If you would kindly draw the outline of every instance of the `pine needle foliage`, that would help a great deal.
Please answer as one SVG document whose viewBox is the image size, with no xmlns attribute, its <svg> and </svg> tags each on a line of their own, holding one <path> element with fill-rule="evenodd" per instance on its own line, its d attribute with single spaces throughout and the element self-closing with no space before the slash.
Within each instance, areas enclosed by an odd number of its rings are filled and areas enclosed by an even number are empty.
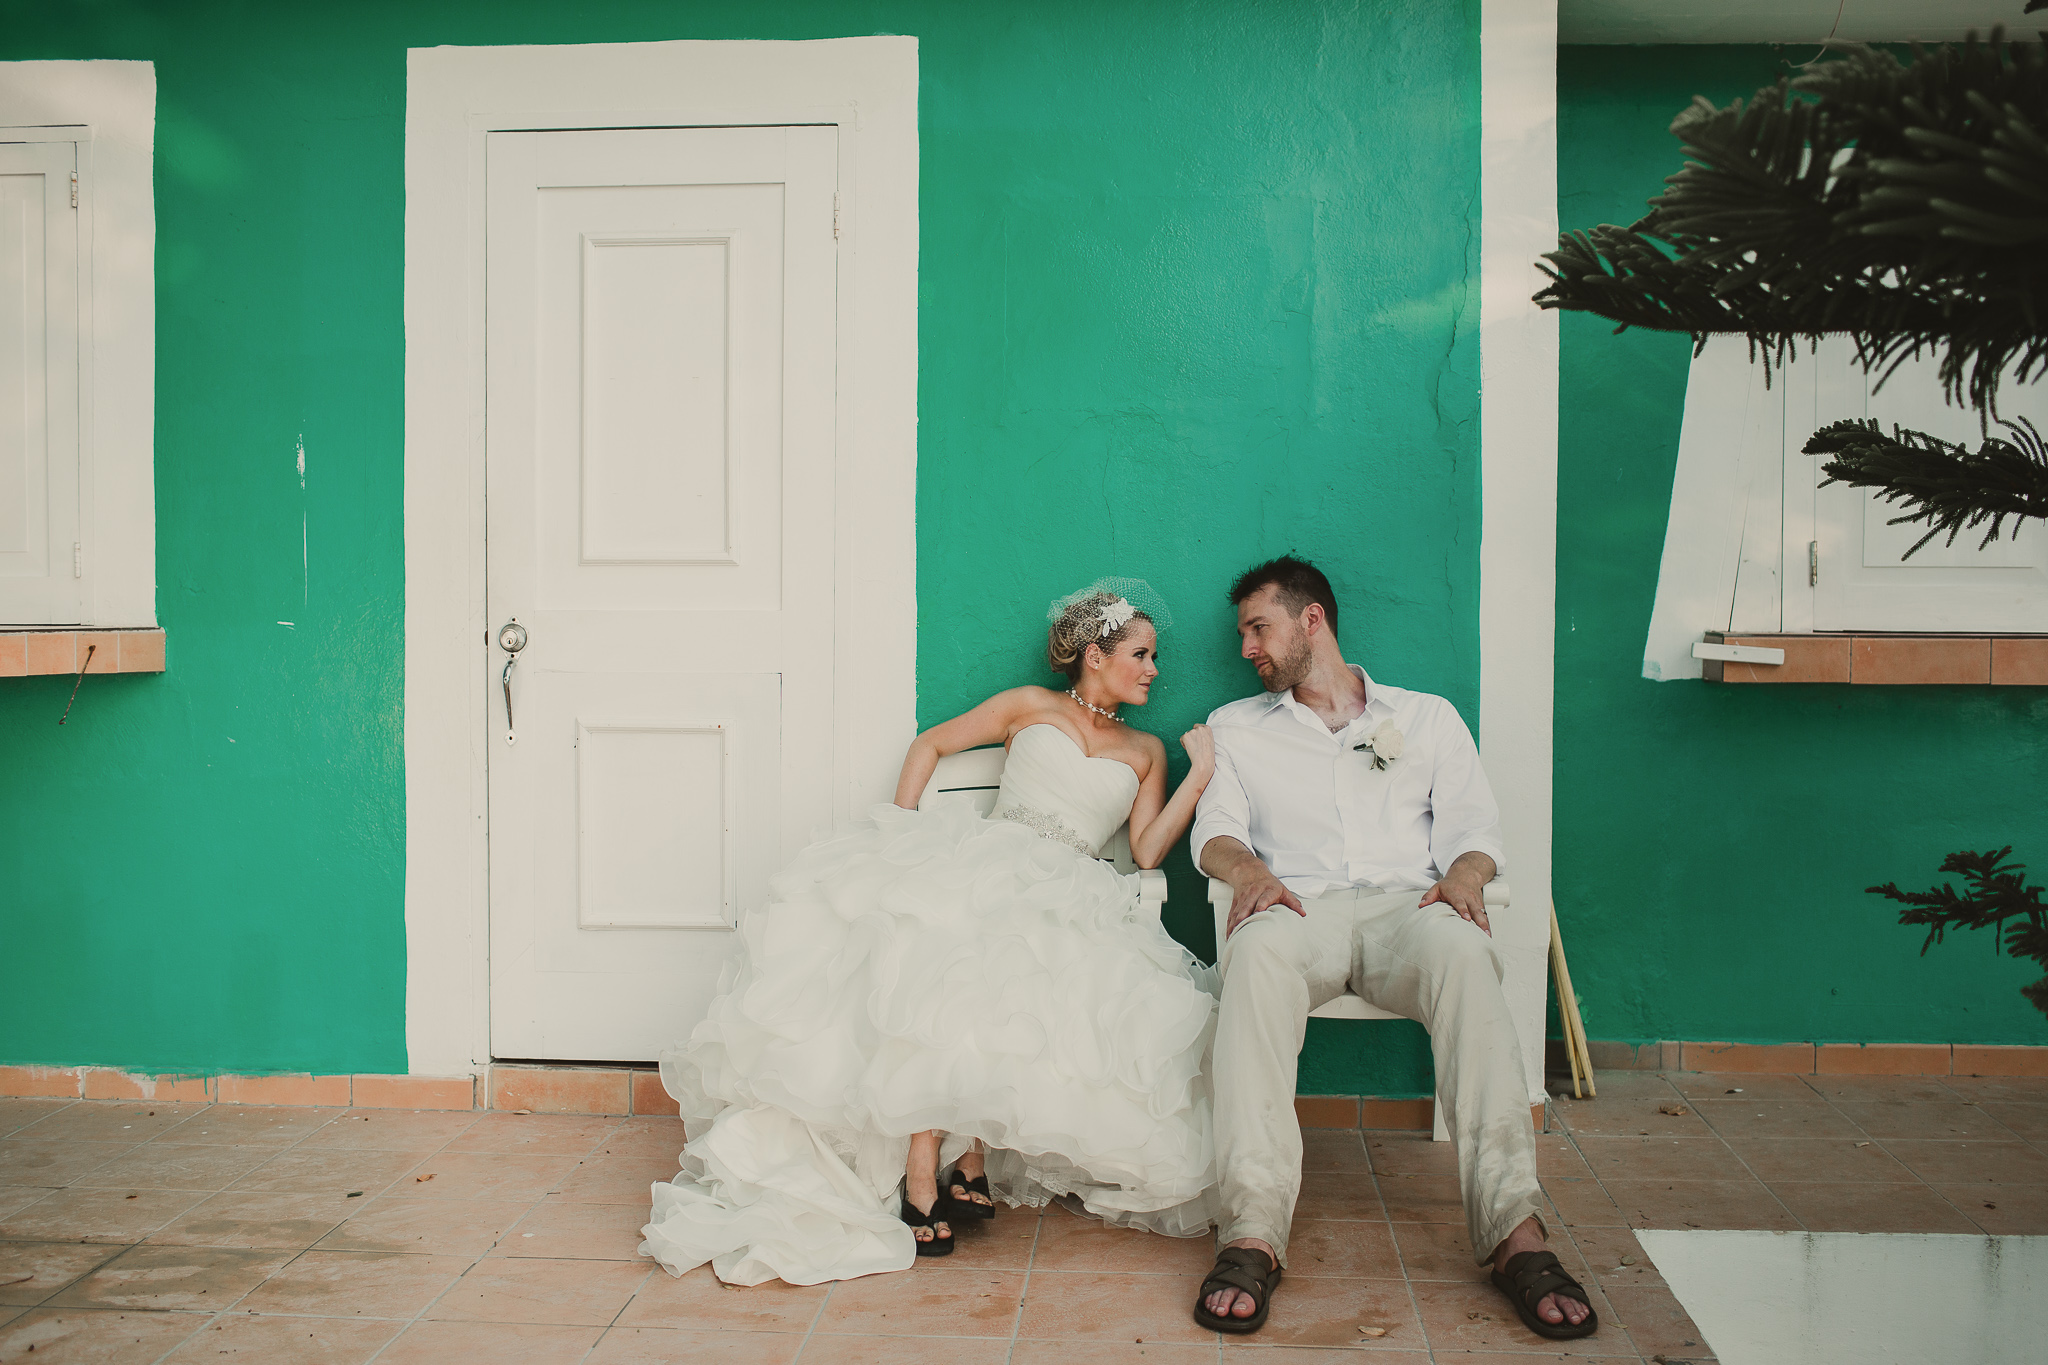
<svg viewBox="0 0 2048 1365">
<path fill-rule="evenodd" d="M 1900 912 L 1899 923 L 1929 928 L 1921 950 L 1923 956 L 1952 929 L 1974 930 L 1991 928 L 2003 930 L 2002 949 L 2011 956 L 2029 958 L 2048 968 L 2048 904 L 2043 903 L 2043 888 L 2024 881 L 2025 864 L 2004 862 L 2012 850 L 2009 846 L 1984 854 L 1968 851 L 1948 855 L 1939 871 L 1962 875 L 1968 890 L 1959 894 L 1950 882 L 1924 892 L 1905 892 L 1895 882 L 1868 888 L 1869 892 L 1908 906 Z M 2022 989 L 2023 997 L 2048 1014 L 2048 975 Z"/>
<path fill-rule="evenodd" d="M 1700 97 L 1671 124 L 1687 160 L 1638 223 L 1565 233 L 1543 268 L 1553 282 L 1534 298 L 1541 307 L 1591 312 L 1626 327 L 1686 332 L 1702 347 L 1710 334 L 1743 334 L 1768 363 L 1825 333 L 1849 333 L 1866 367 L 1887 375 L 1908 357 L 1939 354 L 1941 379 L 1951 396 L 1991 416 L 2000 377 L 2011 366 L 2022 382 L 2048 368 L 2048 54 L 2043 44 L 2008 45 L 1996 30 L 1989 41 L 1915 51 L 1909 64 L 1868 46 L 1847 45 L 1844 56 L 1721 108 Z"/>
<path fill-rule="evenodd" d="M 1889 520 L 1893 525 L 1924 521 L 1929 529 L 1901 558 L 1907 558 L 1944 531 L 1951 546 L 1961 532 L 1989 523 L 1978 549 L 1997 541 L 2007 517 L 2014 519 L 2013 536 L 2025 518 L 2048 518 L 2048 452 L 2033 424 L 2022 418 L 2004 425 L 2012 439 L 1988 438 L 1977 451 L 1896 426 L 1888 437 L 1876 421 L 1843 420 L 1822 428 L 1807 441 L 1803 453 L 1828 457 L 1820 468 L 1827 477 L 1821 486 L 1836 482 L 1878 489 L 1880 498 L 1913 509 Z"/>
</svg>

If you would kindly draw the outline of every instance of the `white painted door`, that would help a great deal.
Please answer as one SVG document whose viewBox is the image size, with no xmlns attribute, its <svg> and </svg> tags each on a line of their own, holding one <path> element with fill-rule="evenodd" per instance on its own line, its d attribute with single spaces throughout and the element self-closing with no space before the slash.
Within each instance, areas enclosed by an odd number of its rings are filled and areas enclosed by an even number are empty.
<svg viewBox="0 0 2048 1365">
<path fill-rule="evenodd" d="M 491 1047 L 496 1057 L 641 1061 L 687 1036 L 711 999 L 743 908 L 760 903 L 774 867 L 828 820 L 832 724 L 836 258 L 833 227 L 837 130 L 827 126 L 490 133 L 488 141 L 487 302 L 488 608 L 492 639 L 478 642 L 489 684 Z M 512 728 L 508 739 L 498 628 L 515 619 L 528 635 L 510 678 Z"/>
<path fill-rule="evenodd" d="M 78 238 L 72 176 L 77 164 L 75 143 L 68 142 L 0 143 L 0 625 L 76 624 L 82 620 L 79 473 L 79 295 Z"/>
</svg>

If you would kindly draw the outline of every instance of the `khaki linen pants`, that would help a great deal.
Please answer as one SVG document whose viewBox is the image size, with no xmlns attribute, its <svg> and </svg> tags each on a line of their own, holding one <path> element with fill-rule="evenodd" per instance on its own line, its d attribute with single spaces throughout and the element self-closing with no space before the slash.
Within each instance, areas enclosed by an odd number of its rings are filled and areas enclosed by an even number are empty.
<svg viewBox="0 0 2048 1365">
<path fill-rule="evenodd" d="M 1530 1108 L 1517 1038 L 1501 988 L 1502 965 L 1490 938 L 1442 903 L 1419 907 L 1420 892 L 1365 889 L 1303 899 L 1306 918 L 1283 906 L 1251 916 L 1230 936 L 1219 961 L 1224 985 L 1213 1055 L 1215 1127 L 1223 1218 L 1218 1244 L 1251 1237 L 1270 1243 L 1283 1263 L 1301 1176 L 1302 1143 L 1293 1101 L 1308 1011 L 1352 990 L 1369 1003 L 1423 1023 L 1432 1041 L 1437 1099 L 1456 1150 L 1462 1198 L 1475 1259 L 1483 1263 L 1514 1228 L 1541 1209 Z"/>
</svg>

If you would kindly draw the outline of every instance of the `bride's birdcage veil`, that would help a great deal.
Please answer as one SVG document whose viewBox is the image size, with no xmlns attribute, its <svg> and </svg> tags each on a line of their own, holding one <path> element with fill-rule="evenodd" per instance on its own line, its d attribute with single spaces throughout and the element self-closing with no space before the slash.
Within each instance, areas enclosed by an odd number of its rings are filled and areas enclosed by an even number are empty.
<svg viewBox="0 0 2048 1365">
<path fill-rule="evenodd" d="M 1173 620 L 1162 598 L 1142 579 L 1106 575 L 1077 591 L 1054 600 L 1049 607 L 1048 660 L 1054 670 L 1077 678 L 1088 645 L 1093 644 L 1112 652 L 1133 621 L 1141 618 L 1149 621 L 1157 632 L 1165 632 Z"/>
</svg>

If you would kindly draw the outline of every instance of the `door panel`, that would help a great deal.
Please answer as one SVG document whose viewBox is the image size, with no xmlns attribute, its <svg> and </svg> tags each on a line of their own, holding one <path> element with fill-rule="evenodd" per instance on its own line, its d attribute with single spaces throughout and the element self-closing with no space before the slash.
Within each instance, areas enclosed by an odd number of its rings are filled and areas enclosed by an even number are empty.
<svg viewBox="0 0 2048 1365">
<path fill-rule="evenodd" d="M 686 1036 L 707 1006 L 744 909 L 760 902 L 775 866 L 829 819 L 827 771 L 832 751 L 832 615 L 836 130 L 827 127 L 494 133 L 488 142 L 488 594 L 492 626 L 515 617 L 529 634 L 512 674 L 512 734 L 497 714 L 490 731 L 492 1041 L 498 1057 L 645 1061 Z M 494 710 L 503 707 L 502 652 L 485 650 Z"/>
</svg>

